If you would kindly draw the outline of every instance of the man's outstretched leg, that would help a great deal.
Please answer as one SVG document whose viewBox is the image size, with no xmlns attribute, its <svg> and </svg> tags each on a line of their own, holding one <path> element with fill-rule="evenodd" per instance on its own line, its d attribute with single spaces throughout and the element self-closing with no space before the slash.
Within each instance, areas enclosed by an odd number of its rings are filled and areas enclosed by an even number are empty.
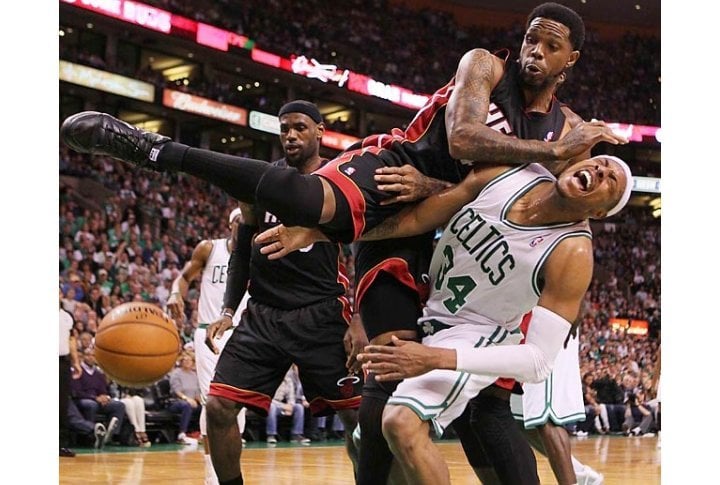
<svg viewBox="0 0 720 485">
<path fill-rule="evenodd" d="M 150 170 L 183 172 L 199 178 L 219 187 L 236 199 L 251 204 L 258 199 L 287 226 L 296 225 L 312 227 L 328 222 L 353 227 L 347 210 L 341 211 L 347 221 L 333 221 L 336 213 L 336 192 L 326 180 L 314 175 L 307 175 L 273 166 L 263 161 L 228 155 L 191 147 L 175 142 L 164 136 L 144 131 L 104 113 L 89 111 L 76 114 L 66 119 L 61 126 L 60 136 L 64 143 L 77 152 L 109 156 Z"/>
<path fill-rule="evenodd" d="M 240 458 L 242 450 L 242 441 L 237 422 L 237 416 L 241 408 L 240 404 L 227 399 L 215 396 L 209 396 L 207 404 L 207 430 L 213 466 L 221 485 L 243 485 L 243 479 L 240 464 Z"/>
</svg>

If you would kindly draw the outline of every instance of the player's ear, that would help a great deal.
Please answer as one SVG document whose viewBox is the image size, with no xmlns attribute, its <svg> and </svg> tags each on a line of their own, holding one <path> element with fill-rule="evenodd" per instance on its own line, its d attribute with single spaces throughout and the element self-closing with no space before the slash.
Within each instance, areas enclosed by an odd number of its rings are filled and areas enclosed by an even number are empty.
<svg viewBox="0 0 720 485">
<path fill-rule="evenodd" d="M 604 209 L 598 209 L 594 211 L 593 212 L 590 216 L 591 219 L 600 220 L 598 219 L 603 219 L 607 216 L 608 210 Z"/>
<path fill-rule="evenodd" d="M 317 139 L 320 140 L 322 139 L 325 129 L 325 126 L 323 122 L 317 124 Z"/>
<path fill-rule="evenodd" d="M 566 63 L 565 68 L 568 69 L 574 66 L 575 64 L 578 60 L 580 56 L 580 51 L 576 50 L 570 54 L 570 55 Z"/>
</svg>

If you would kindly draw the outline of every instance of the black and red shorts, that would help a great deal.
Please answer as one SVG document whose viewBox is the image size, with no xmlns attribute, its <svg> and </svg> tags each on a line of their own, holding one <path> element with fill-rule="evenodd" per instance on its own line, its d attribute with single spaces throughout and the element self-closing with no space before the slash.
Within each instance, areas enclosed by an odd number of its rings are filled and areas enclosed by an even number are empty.
<svg viewBox="0 0 720 485">
<path fill-rule="evenodd" d="M 316 417 L 331 414 L 334 410 L 355 409 L 359 407 L 361 397 L 362 381 L 356 383 L 344 378 L 348 376 L 343 339 L 348 326 L 348 315 L 346 303 L 340 298 L 326 300 L 294 310 L 284 310 L 262 304 L 250 299 L 241 321 L 220 355 L 208 395 L 226 398 L 245 405 L 262 415 L 267 415 L 272 398 L 292 363 L 297 365 L 305 397 L 310 403 L 310 410 Z"/>
<path fill-rule="evenodd" d="M 405 205 L 401 204 L 380 205 L 380 202 L 393 196 L 393 194 L 385 191 L 379 190 L 374 179 L 376 169 L 389 166 L 400 166 L 404 163 L 396 153 L 386 149 L 375 147 L 369 147 L 364 149 L 345 152 L 313 173 L 318 175 L 328 180 L 340 190 L 348 204 L 353 226 L 353 240 L 359 239 L 361 235 L 378 225 L 382 221 L 398 212 Z"/>
<path fill-rule="evenodd" d="M 364 326 L 369 339 L 386 332 L 401 330 L 416 330 L 416 323 L 429 293 L 429 278 L 428 271 L 433 249 L 434 231 L 426 234 L 407 238 L 375 241 L 359 241 L 354 245 L 356 285 L 355 290 L 355 308 L 360 310 Z M 382 298 L 372 296 L 365 298 L 368 291 L 377 281 L 381 286 Z M 409 301 L 408 289 L 417 296 Z M 408 305 L 414 308 L 403 309 L 397 308 L 398 305 Z M 377 280 L 381 275 L 388 276 L 393 280 L 383 279 Z"/>
</svg>

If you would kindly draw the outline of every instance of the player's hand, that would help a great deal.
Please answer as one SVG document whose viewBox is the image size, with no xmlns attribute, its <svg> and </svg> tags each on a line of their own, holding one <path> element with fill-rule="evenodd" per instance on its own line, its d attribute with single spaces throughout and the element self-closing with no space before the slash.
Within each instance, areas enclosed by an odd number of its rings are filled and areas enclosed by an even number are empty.
<svg viewBox="0 0 720 485">
<path fill-rule="evenodd" d="M 176 292 L 172 292 L 170 296 L 167 301 L 167 308 L 172 318 L 179 321 L 183 321 L 184 315 L 184 301 L 180 294 Z"/>
<path fill-rule="evenodd" d="M 294 251 L 307 247 L 318 241 L 327 241 L 329 240 L 322 232 L 317 229 L 296 226 L 288 227 L 281 224 L 263 232 L 256 236 L 255 241 L 257 244 L 264 245 L 260 250 L 261 253 L 267 255 L 269 260 L 274 260 L 279 259 Z"/>
<path fill-rule="evenodd" d="M 399 202 L 410 202 L 419 200 L 427 197 L 446 188 L 451 187 L 451 183 L 431 178 L 424 175 L 411 165 L 407 164 L 399 167 L 383 167 L 376 170 L 374 178 L 379 190 L 394 193 L 395 195 L 385 200 L 381 201 L 381 205 L 386 205 Z"/>
<path fill-rule="evenodd" d="M 374 373 L 377 381 L 392 381 L 420 375 L 437 368 L 442 368 L 440 363 L 448 357 L 446 353 L 452 353 L 451 359 L 455 360 L 455 351 L 451 349 L 444 349 L 428 346 L 412 341 L 401 340 L 393 335 L 392 339 L 394 346 L 382 345 L 370 345 L 356 358 L 362 363 L 365 370 Z"/>
<path fill-rule="evenodd" d="M 615 145 L 628 143 L 628 138 L 616 133 L 603 121 L 594 120 L 589 122 L 582 122 L 574 127 L 563 137 L 557 141 L 557 158 L 560 160 L 569 160 L 589 150 L 600 142 L 606 142 Z"/>
<path fill-rule="evenodd" d="M 219 354 L 220 352 L 214 343 L 214 339 L 221 338 L 225 331 L 232 327 L 233 321 L 229 316 L 222 315 L 214 322 L 209 325 L 207 329 L 205 343 L 214 354 Z"/>
<path fill-rule="evenodd" d="M 357 359 L 357 355 L 369 344 L 368 339 L 361 320 L 359 314 L 353 315 L 353 317 L 343 339 L 346 354 L 348 357 L 346 363 L 346 368 L 353 374 L 361 371 L 361 363 Z"/>
</svg>

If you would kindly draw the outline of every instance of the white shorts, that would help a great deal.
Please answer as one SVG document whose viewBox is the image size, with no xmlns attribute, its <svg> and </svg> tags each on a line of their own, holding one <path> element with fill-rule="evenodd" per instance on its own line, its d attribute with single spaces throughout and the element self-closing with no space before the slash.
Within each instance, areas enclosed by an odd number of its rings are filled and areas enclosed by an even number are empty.
<svg viewBox="0 0 720 485">
<path fill-rule="evenodd" d="M 512 412 L 516 420 L 523 421 L 525 428 L 533 428 L 544 424 L 549 420 L 558 425 L 563 425 L 579 421 L 583 421 L 586 417 L 582 392 L 579 361 L 579 346 L 577 338 L 571 337 L 568 342 L 567 348 L 563 348 L 558 355 L 550 377 L 541 383 L 523 383 L 523 395 L 512 394 L 510 402 Z"/>
<path fill-rule="evenodd" d="M 196 368 L 201 394 L 202 406 L 206 404 L 210 383 L 214 375 L 216 366 L 219 356 L 232 333 L 234 329 L 238 324 L 247 306 L 247 302 L 250 294 L 246 291 L 237 309 L 233 318 L 233 327 L 224 332 L 220 339 L 215 339 L 215 346 L 219 349 L 219 354 L 214 354 L 205 343 L 208 323 L 201 323 L 196 330 L 194 334 L 193 344 L 195 353 Z"/>
<path fill-rule="evenodd" d="M 423 375 L 403 380 L 389 399 L 388 404 L 407 406 L 423 420 L 431 421 L 438 436 L 442 435 L 446 427 L 464 411 L 468 401 L 476 396 L 480 390 L 492 384 L 499 376 L 487 376 L 447 370 L 433 370 Z M 511 332 L 499 326 L 466 324 L 447 327 L 435 321 L 434 332 L 423 338 L 422 343 L 431 346 L 456 349 L 488 346 L 493 345 L 512 345 L 519 344 L 523 334 L 518 330 Z M 424 331 L 433 325 L 426 320 L 423 324 Z"/>
<path fill-rule="evenodd" d="M 205 343 L 207 332 L 206 324 L 202 324 L 195 330 L 194 337 L 194 343 L 196 367 L 202 403 L 204 405 L 207 399 L 210 383 L 214 376 L 215 368 L 220 354 L 213 353 Z M 213 341 L 220 352 L 221 352 L 235 329 L 234 326 L 223 333 L 222 337 Z"/>
</svg>

